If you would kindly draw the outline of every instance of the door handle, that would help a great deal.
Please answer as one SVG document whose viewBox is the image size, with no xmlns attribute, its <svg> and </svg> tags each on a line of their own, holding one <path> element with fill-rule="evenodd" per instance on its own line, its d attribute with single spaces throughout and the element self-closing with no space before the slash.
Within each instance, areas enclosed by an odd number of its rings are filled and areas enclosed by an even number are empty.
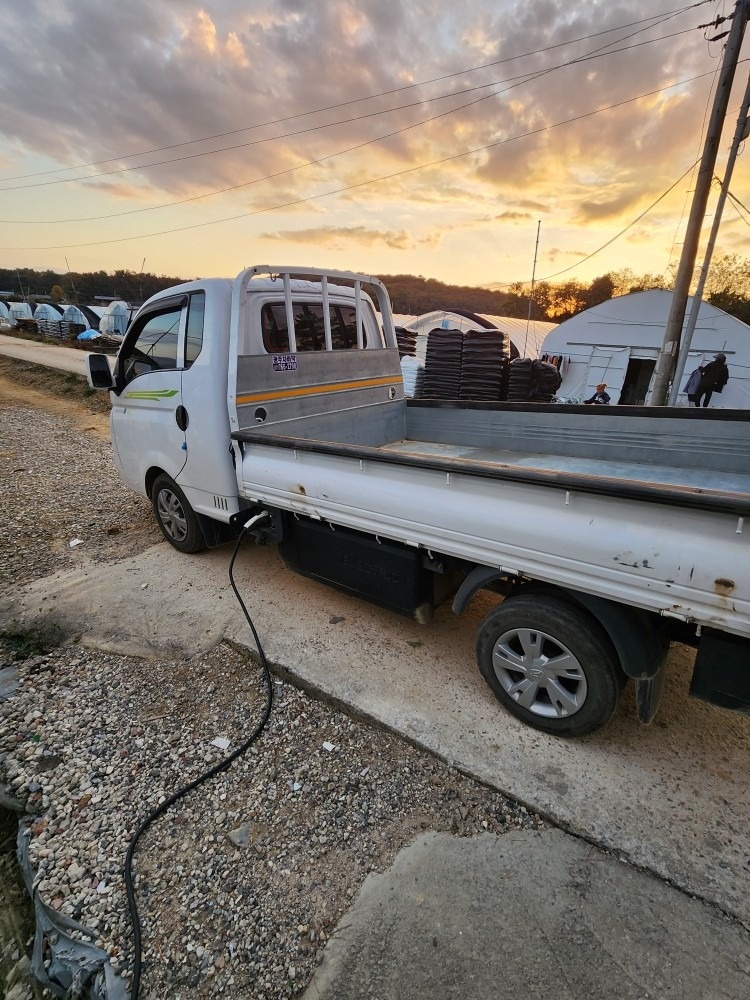
<svg viewBox="0 0 750 1000">
<path fill-rule="evenodd" d="M 189 420 L 187 411 L 185 407 L 179 404 L 175 411 L 175 418 L 179 429 L 184 432 L 187 428 Z"/>
</svg>

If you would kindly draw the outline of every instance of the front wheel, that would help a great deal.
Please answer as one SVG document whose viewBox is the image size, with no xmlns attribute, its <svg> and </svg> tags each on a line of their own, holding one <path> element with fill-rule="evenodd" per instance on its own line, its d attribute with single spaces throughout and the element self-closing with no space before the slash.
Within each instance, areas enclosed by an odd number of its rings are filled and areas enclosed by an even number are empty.
<svg viewBox="0 0 750 1000">
<path fill-rule="evenodd" d="M 161 531 L 168 542 L 183 553 L 196 553 L 206 548 L 205 540 L 198 518 L 181 490 L 167 474 L 161 474 L 155 479 L 151 492 L 152 507 Z"/>
<path fill-rule="evenodd" d="M 480 671 L 500 702 L 521 720 L 545 732 L 566 736 L 583 735 L 605 724 L 615 712 L 626 678 L 604 630 L 587 612 L 574 604 L 548 594 L 521 594 L 507 599 L 487 616 L 479 630 L 476 649 Z"/>
</svg>

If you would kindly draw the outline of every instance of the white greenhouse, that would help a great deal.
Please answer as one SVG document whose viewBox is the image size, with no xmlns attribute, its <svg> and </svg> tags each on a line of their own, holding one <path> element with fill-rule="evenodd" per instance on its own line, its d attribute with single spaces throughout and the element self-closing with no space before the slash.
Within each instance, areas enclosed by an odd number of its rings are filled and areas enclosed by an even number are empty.
<svg viewBox="0 0 750 1000">
<path fill-rule="evenodd" d="M 125 301 L 116 300 L 109 303 L 104 312 L 99 323 L 99 329 L 102 333 L 117 336 L 124 336 L 129 323 L 136 310 L 131 308 Z"/>
<path fill-rule="evenodd" d="M 28 302 L 11 302 L 8 305 L 10 315 L 13 321 L 33 319 L 33 314 L 31 306 Z"/>
<path fill-rule="evenodd" d="M 63 318 L 64 309 L 50 303 L 37 303 L 34 310 L 34 318 L 37 322 L 41 321 L 52 322 L 60 322 Z"/>
<path fill-rule="evenodd" d="M 641 405 L 648 401 L 652 380 L 672 302 L 672 292 L 663 290 L 651 290 L 617 297 L 585 311 L 562 323 L 547 335 L 540 352 L 558 363 L 563 379 L 557 394 L 558 399 L 579 402 L 591 396 L 599 383 L 606 383 L 613 404 Z M 701 364 L 707 363 L 720 351 L 726 355 L 730 378 L 722 393 L 713 395 L 711 407 L 750 409 L 750 326 L 706 302 L 702 301 L 676 405 L 689 405 L 683 390 L 691 372 Z M 693 300 L 689 297 L 686 312 L 686 325 Z"/>
</svg>

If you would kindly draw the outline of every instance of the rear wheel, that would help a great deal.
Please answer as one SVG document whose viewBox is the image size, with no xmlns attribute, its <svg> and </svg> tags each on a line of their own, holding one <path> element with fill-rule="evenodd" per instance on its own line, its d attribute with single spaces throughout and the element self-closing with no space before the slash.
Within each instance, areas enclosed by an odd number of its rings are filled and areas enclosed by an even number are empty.
<svg viewBox="0 0 750 1000">
<path fill-rule="evenodd" d="M 178 550 L 185 553 L 195 553 L 207 548 L 198 518 L 181 490 L 167 474 L 161 474 L 155 479 L 151 492 L 152 506 L 158 523 L 165 538 Z"/>
<path fill-rule="evenodd" d="M 477 658 L 480 671 L 500 702 L 521 720 L 543 731 L 559 735 L 580 736 L 604 725 L 615 711 L 626 678 L 605 632 L 593 617 L 572 603 L 548 594 L 520 594 L 505 601 L 490 613 L 481 625 L 477 639 Z"/>
</svg>

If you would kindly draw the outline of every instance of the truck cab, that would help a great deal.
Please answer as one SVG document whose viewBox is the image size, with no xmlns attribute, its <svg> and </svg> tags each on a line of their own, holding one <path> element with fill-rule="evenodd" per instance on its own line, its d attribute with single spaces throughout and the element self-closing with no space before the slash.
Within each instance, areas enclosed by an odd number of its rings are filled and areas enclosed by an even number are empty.
<svg viewBox="0 0 750 1000">
<path fill-rule="evenodd" d="M 236 470 L 240 448 L 231 433 L 245 426 L 278 426 L 337 409 L 363 397 L 384 395 L 377 382 L 404 398 L 387 292 L 377 279 L 352 273 L 258 266 L 244 269 L 233 281 L 214 278 L 185 283 L 156 294 L 141 307 L 127 330 L 112 371 L 105 355 L 90 355 L 89 380 L 93 387 L 111 390 L 111 425 L 114 459 L 125 484 L 151 499 L 161 528 L 171 543 L 188 552 L 226 539 L 227 532 L 221 529 L 241 507 Z M 385 333 L 367 289 L 374 288 L 385 327 Z M 368 358 L 356 358 L 353 352 L 367 352 Z"/>
</svg>

